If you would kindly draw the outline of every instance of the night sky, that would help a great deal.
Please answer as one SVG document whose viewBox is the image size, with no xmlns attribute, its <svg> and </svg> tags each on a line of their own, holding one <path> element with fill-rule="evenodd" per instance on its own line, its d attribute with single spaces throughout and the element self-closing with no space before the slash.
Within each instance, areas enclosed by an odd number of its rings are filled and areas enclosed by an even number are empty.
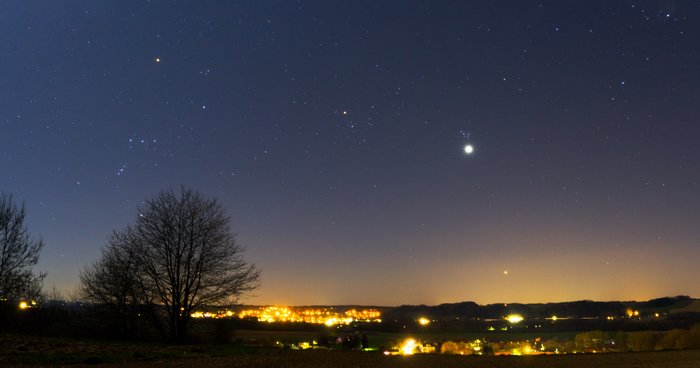
<svg viewBox="0 0 700 368">
<path fill-rule="evenodd" d="M 44 286 L 69 292 L 77 284 L 78 270 L 98 257 L 109 233 L 135 221 L 138 204 L 157 193 L 184 185 L 220 200 L 228 210 L 248 260 L 261 267 L 263 286 L 245 303 L 393 305 L 471 300 L 481 303 L 644 299 L 681 294 L 700 297 L 700 46 L 700 3 L 693 1 L 257 1 L 36 1 L 0 1 L 0 190 L 27 204 L 29 230 L 47 243 L 36 269 L 49 272 Z"/>
</svg>

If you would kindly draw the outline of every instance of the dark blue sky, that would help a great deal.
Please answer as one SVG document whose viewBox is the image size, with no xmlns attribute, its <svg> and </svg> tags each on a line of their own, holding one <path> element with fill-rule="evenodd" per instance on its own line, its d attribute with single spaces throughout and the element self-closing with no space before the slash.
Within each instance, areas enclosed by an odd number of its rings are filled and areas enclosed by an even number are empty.
<svg viewBox="0 0 700 368">
<path fill-rule="evenodd" d="M 47 242 L 38 268 L 49 273 L 46 284 L 67 291 L 76 285 L 78 270 L 98 256 L 108 233 L 134 221 L 137 204 L 160 191 L 185 185 L 221 200 L 231 213 L 239 241 L 248 248 L 247 257 L 263 269 L 263 287 L 247 302 L 296 304 L 347 303 L 379 304 L 434 303 L 473 300 L 480 302 L 640 299 L 679 294 L 699 295 L 700 219 L 700 4 L 692 1 L 121 1 L 0 1 L 0 189 L 26 202 L 30 230 Z M 464 145 L 473 144 L 475 152 L 466 156 Z"/>
</svg>

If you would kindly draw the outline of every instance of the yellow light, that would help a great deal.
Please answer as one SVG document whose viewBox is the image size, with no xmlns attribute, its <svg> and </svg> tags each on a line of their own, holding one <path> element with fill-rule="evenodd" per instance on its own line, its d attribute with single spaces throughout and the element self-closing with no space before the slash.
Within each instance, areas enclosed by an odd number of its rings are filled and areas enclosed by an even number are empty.
<svg viewBox="0 0 700 368">
<path fill-rule="evenodd" d="M 324 324 L 331 326 L 343 324 L 350 324 L 356 321 L 380 323 L 381 312 L 372 309 L 362 310 L 351 309 L 343 312 L 339 312 L 328 309 L 316 309 L 294 308 L 282 306 L 267 306 L 254 309 L 244 310 L 237 313 L 234 311 L 228 310 L 213 312 L 196 311 L 190 314 L 195 318 L 222 318 L 238 316 L 240 318 L 256 318 L 259 322 L 280 323 L 302 323 Z"/>
<path fill-rule="evenodd" d="M 512 324 L 516 324 L 524 320 L 524 319 L 521 315 L 515 314 L 511 314 L 506 317 L 506 320 L 508 320 L 508 322 Z"/>
<path fill-rule="evenodd" d="M 418 319 L 418 323 L 423 326 L 425 326 L 431 323 L 430 319 L 429 319 L 425 317 L 422 317 Z"/>
<path fill-rule="evenodd" d="M 405 355 L 413 355 L 415 351 L 416 345 L 416 341 L 413 339 L 408 338 L 410 339 L 405 340 L 403 344 L 400 349 L 402 354 Z"/>
<path fill-rule="evenodd" d="M 656 313 L 654 314 L 657 319 L 660 315 L 659 314 L 659 313 Z"/>
<path fill-rule="evenodd" d="M 21 301 L 19 304 L 19 308 L 20 310 L 24 310 L 28 308 L 29 307 L 27 302 L 25 301 Z"/>
<path fill-rule="evenodd" d="M 552 322 L 553 321 L 557 321 L 557 316 L 555 315 L 551 317 Z"/>
</svg>

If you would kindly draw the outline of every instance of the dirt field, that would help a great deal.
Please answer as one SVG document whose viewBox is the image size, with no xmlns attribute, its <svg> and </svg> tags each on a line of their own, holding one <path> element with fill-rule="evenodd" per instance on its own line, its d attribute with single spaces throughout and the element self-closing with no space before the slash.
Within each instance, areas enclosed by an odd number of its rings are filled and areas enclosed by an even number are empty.
<svg viewBox="0 0 700 368">
<path fill-rule="evenodd" d="M 167 360 L 163 361 L 116 364 L 103 364 L 98 366 L 103 368 L 122 367 L 184 367 L 188 368 L 231 367 L 279 368 L 286 367 L 294 368 L 347 367 L 423 367 L 498 368 L 582 368 L 586 367 L 605 368 L 656 368 L 679 367 L 689 368 L 700 367 L 700 351 L 692 351 L 615 354 L 513 357 L 486 357 L 435 355 L 424 355 L 407 357 L 395 356 L 388 357 L 378 354 L 355 352 L 323 351 L 274 351 L 216 358 Z M 69 367 L 95 367 L 95 365 L 72 365 Z"/>
</svg>

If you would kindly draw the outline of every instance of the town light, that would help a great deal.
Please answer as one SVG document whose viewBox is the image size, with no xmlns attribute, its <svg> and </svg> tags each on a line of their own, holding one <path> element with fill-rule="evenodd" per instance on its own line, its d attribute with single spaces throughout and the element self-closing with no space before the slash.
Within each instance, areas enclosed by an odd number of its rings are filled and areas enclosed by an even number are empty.
<svg viewBox="0 0 700 368">
<path fill-rule="evenodd" d="M 507 321 L 512 324 L 516 324 L 524 320 L 524 319 L 521 315 L 515 314 L 510 314 L 512 315 L 508 315 L 506 318 Z"/>
<path fill-rule="evenodd" d="M 364 309 L 362 310 L 352 309 L 344 311 L 339 311 L 332 308 L 304 308 L 281 306 L 266 306 L 252 309 L 242 310 L 236 312 L 231 310 L 215 311 L 195 311 L 190 314 L 193 318 L 230 318 L 237 317 L 241 319 L 251 318 L 256 319 L 260 322 L 279 323 L 298 323 L 325 324 L 329 326 L 350 324 L 355 322 L 372 323 L 381 323 L 381 312 L 375 309 Z"/>
<path fill-rule="evenodd" d="M 416 346 L 416 342 L 414 339 L 408 338 L 410 339 L 405 340 L 400 349 L 401 353 L 404 355 L 413 355 L 415 351 Z"/>
</svg>

